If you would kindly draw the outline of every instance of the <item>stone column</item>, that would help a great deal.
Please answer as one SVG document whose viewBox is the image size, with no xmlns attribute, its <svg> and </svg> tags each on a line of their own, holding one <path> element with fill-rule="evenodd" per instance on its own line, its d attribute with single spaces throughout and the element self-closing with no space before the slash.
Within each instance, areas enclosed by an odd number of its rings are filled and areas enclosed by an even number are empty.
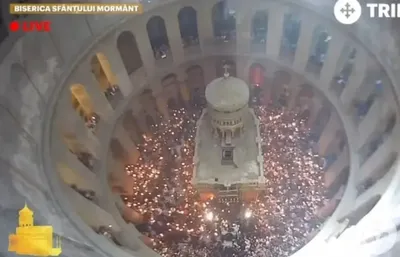
<svg viewBox="0 0 400 257">
<path fill-rule="evenodd" d="M 325 188 L 329 188 L 335 181 L 336 179 L 343 170 L 345 167 L 349 165 L 349 154 L 348 149 L 349 148 L 345 147 L 338 157 L 336 161 L 331 165 L 324 175 L 324 182 Z"/>
<path fill-rule="evenodd" d="M 237 52 L 241 54 L 245 54 L 250 53 L 251 49 L 250 50 L 251 44 L 251 18 L 249 15 L 245 15 L 240 19 L 236 19 L 237 42 L 236 43 Z M 240 72 L 240 70 L 237 71 Z"/>
<path fill-rule="evenodd" d="M 140 157 L 140 153 L 135 144 L 132 140 L 128 133 L 126 131 L 121 124 L 117 124 L 115 129 L 115 133 L 118 139 L 126 151 L 128 155 L 128 160 L 129 164 L 135 164 L 139 158 Z"/>
<path fill-rule="evenodd" d="M 329 44 L 328 50 L 325 61 L 320 74 L 320 83 L 319 83 L 321 87 L 329 88 L 331 84 L 332 78 L 336 75 L 336 71 L 339 59 L 341 58 L 341 55 L 344 45 L 347 41 L 345 37 L 343 37 L 341 33 L 335 31 L 332 36 L 332 38 Z"/>
<path fill-rule="evenodd" d="M 325 156 L 330 145 L 333 140 L 340 140 L 340 138 L 336 138 L 337 133 L 341 128 L 341 124 L 340 119 L 335 112 L 331 112 L 330 118 L 323 131 L 319 140 L 318 145 L 319 153 L 321 156 Z"/>
<path fill-rule="evenodd" d="M 163 15 L 167 32 L 169 42 L 171 51 L 172 53 L 174 64 L 178 65 L 184 61 L 184 52 L 181 35 L 180 32 L 180 28 L 178 18 L 178 14 L 179 10 L 174 8 L 168 8 Z"/>
<path fill-rule="evenodd" d="M 312 129 L 313 128 L 321 110 L 322 110 L 323 106 L 323 104 L 320 97 L 314 95 L 309 105 L 310 105 L 310 116 L 307 123 L 309 123 L 306 125 Z"/>
<path fill-rule="evenodd" d="M 201 47 L 203 55 L 205 55 L 207 49 L 206 45 L 207 43 L 213 36 L 212 11 L 212 7 L 211 3 L 213 3 L 213 1 L 199 1 L 195 3 L 197 4 L 196 5 L 198 24 L 198 30 L 200 47 Z"/>
<path fill-rule="evenodd" d="M 57 133 L 54 133 L 53 140 L 52 139 L 53 145 L 52 150 L 55 156 L 56 160 L 57 167 L 61 177 L 66 184 L 70 185 L 75 184 L 78 188 L 83 189 L 88 189 L 93 191 L 98 192 L 100 187 L 98 179 L 95 173 L 91 171 L 81 162 L 78 159 L 72 152 L 70 152 L 67 145 Z"/>
<path fill-rule="evenodd" d="M 295 55 L 294 63 L 293 64 L 294 70 L 298 72 L 303 73 L 307 65 L 309 59 L 313 37 L 314 30 L 317 26 L 317 22 L 312 18 L 307 16 L 307 14 L 302 14 L 302 25 L 300 29 L 300 34 Z"/>
<path fill-rule="evenodd" d="M 99 46 L 99 51 L 104 54 L 108 61 L 110 65 L 110 67 L 109 67 L 112 72 L 113 73 L 107 76 L 114 76 L 116 81 L 115 81 L 124 96 L 125 97 L 129 96 L 133 89 L 133 85 L 132 84 L 129 76 L 126 70 L 118 50 L 115 45 L 111 44 L 103 44 Z"/>
<path fill-rule="evenodd" d="M 156 98 L 156 102 L 158 111 L 162 114 L 164 119 L 167 120 L 169 120 L 170 116 L 169 118 L 168 106 L 167 101 L 163 95 L 157 95 Z"/>
<path fill-rule="evenodd" d="M 340 98 L 345 107 L 348 109 L 351 107 L 352 103 L 356 96 L 358 90 L 364 81 L 367 71 L 367 65 L 368 59 L 367 52 L 361 48 L 357 48 L 357 53 L 354 62 L 353 69 L 348 82 L 342 93 Z"/>
<path fill-rule="evenodd" d="M 85 124 L 83 118 L 78 115 L 77 111 L 73 109 L 72 105 L 69 101 L 67 94 L 65 97 L 61 97 L 60 102 L 60 108 L 62 105 L 62 110 L 58 111 L 63 118 L 56 121 L 56 127 L 55 129 L 58 133 L 58 137 L 63 138 L 67 134 L 71 134 L 71 133 L 75 135 L 78 142 L 85 146 L 89 152 L 95 156 L 98 156 L 99 146 L 97 141 L 95 137 Z"/>
<path fill-rule="evenodd" d="M 203 65 L 204 78 L 205 86 L 207 86 L 211 81 L 215 79 L 217 75 L 216 74 L 216 64 L 215 60 L 207 60 L 205 63 L 204 67 Z"/>
<path fill-rule="evenodd" d="M 280 3 L 273 7 L 272 9 L 271 7 L 272 12 L 269 12 L 268 21 L 269 19 L 268 26 L 268 31 L 266 47 L 266 51 L 267 55 L 273 59 L 277 59 L 279 56 L 282 37 L 283 33 L 283 29 L 285 10 L 286 10 L 285 6 Z"/>
<path fill-rule="evenodd" d="M 383 131 L 386 125 L 387 121 L 387 117 L 388 117 L 394 103 L 390 103 L 387 99 L 379 98 L 375 100 L 367 114 L 360 123 L 358 127 L 358 137 L 359 147 L 360 147 L 370 140 L 374 133 L 378 131 Z"/>
<path fill-rule="evenodd" d="M 155 71 L 155 60 L 154 55 L 148 35 L 146 25 L 146 20 L 144 19 L 139 19 L 135 25 L 134 24 L 134 28 L 132 31 L 136 37 L 135 37 L 138 49 L 140 53 L 142 62 L 146 72 L 146 76 L 148 77 L 152 77 Z"/>
</svg>

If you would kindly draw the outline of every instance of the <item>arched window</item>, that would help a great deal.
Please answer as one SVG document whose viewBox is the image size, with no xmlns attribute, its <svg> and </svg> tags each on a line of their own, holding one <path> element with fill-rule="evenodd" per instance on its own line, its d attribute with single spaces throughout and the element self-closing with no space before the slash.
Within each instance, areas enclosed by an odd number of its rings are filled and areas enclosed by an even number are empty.
<svg viewBox="0 0 400 257">
<path fill-rule="evenodd" d="M 200 44 L 199 43 L 198 33 L 197 20 L 197 14 L 196 10 L 192 7 L 184 7 L 179 11 L 178 16 L 180 31 L 181 36 L 184 48 L 185 47 L 187 47 Z"/>
<path fill-rule="evenodd" d="M 313 40 L 312 42 L 310 51 L 310 55 L 307 66 L 307 70 L 317 75 L 319 75 L 325 60 L 331 38 L 331 37 L 328 32 L 325 28 L 321 26 L 317 26 L 314 31 L 313 34 Z"/>
<path fill-rule="evenodd" d="M 287 13 L 284 17 L 283 32 L 280 50 L 280 54 L 281 58 L 287 59 L 292 62 L 294 59 L 295 54 L 300 34 L 301 22 L 300 18 L 297 14 L 293 13 Z"/>
<path fill-rule="evenodd" d="M 167 57 L 169 52 L 170 46 L 165 24 L 164 19 L 159 16 L 153 16 L 147 23 L 147 31 L 151 45 L 152 48 L 154 53 L 154 57 L 158 60 L 159 59 L 163 59 Z"/>
<path fill-rule="evenodd" d="M 343 90 L 347 84 L 351 74 L 353 70 L 354 62 L 356 55 L 356 49 L 353 47 L 348 46 L 343 48 L 341 55 L 345 58 L 345 62 L 343 63 L 339 63 L 341 66 L 340 70 L 338 70 L 333 79 L 332 82 L 331 86 L 333 91 L 339 96 L 340 96 Z M 341 59 L 343 58 L 338 58 Z"/>
<path fill-rule="evenodd" d="M 122 99 L 123 97 L 118 85 L 117 79 L 111 68 L 110 64 L 106 56 L 102 53 L 98 53 L 92 57 L 91 62 L 91 71 L 95 77 L 101 90 L 110 104 L 114 109 L 118 102 L 118 100 Z"/>
<path fill-rule="evenodd" d="M 215 4 L 212 10 L 212 16 L 214 35 L 216 38 L 220 38 L 226 41 L 230 41 L 236 38 L 236 14 L 234 10 L 228 8 L 226 0 L 219 2 Z"/>
<path fill-rule="evenodd" d="M 75 85 L 71 85 L 70 89 L 71 95 L 71 103 L 73 107 L 82 118 L 84 119 L 86 126 L 94 132 L 95 132 L 96 126 L 98 123 L 100 118 L 98 114 L 95 113 L 93 106 L 92 101 L 84 86 L 80 84 L 73 84 Z"/>
<path fill-rule="evenodd" d="M 134 72 L 138 69 L 143 66 L 143 64 L 139 50 L 137 44 L 135 37 L 130 31 L 124 31 L 118 36 L 117 43 L 117 47 L 124 65 L 126 70 L 127 70 L 128 75 L 132 74 Z"/>
<path fill-rule="evenodd" d="M 268 25 L 268 15 L 266 11 L 259 11 L 257 12 L 256 12 L 252 20 L 252 27 L 251 32 L 252 42 L 253 44 L 263 46 L 263 51 L 265 51 L 265 47 L 267 39 Z"/>
<path fill-rule="evenodd" d="M 250 96 L 249 101 L 251 105 L 259 105 L 261 102 L 261 92 L 263 87 L 265 83 L 265 79 L 266 73 L 265 69 L 262 65 L 258 63 L 253 63 L 255 64 L 252 64 L 249 70 L 250 91 Z"/>
</svg>

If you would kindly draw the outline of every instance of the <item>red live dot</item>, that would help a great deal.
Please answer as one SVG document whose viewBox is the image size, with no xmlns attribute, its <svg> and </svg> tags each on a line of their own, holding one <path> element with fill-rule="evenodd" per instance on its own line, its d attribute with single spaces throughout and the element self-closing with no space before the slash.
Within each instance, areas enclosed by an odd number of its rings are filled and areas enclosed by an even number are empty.
<svg viewBox="0 0 400 257">
<path fill-rule="evenodd" d="M 9 26 L 10 31 L 15 31 L 19 30 L 19 23 L 16 21 L 14 21 L 10 23 Z"/>
</svg>

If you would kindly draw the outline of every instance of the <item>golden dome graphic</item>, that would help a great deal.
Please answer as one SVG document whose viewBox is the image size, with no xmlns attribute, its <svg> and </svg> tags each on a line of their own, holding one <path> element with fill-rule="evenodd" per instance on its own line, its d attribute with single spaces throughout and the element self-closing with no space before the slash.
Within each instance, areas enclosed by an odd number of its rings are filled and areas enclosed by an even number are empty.
<svg viewBox="0 0 400 257">
<path fill-rule="evenodd" d="M 55 248 L 53 248 L 53 230 L 52 226 L 34 226 L 34 212 L 28 208 L 26 204 L 19 212 L 19 225 L 16 229 L 16 233 L 9 236 L 9 245 L 8 249 L 10 252 L 14 252 L 19 255 L 47 256 L 57 256 L 61 254 L 61 241 L 59 237 L 55 237 Z"/>
<path fill-rule="evenodd" d="M 25 204 L 24 208 L 23 208 L 19 211 L 19 215 L 32 215 L 34 214 L 32 210 L 29 209 L 26 203 Z"/>
</svg>

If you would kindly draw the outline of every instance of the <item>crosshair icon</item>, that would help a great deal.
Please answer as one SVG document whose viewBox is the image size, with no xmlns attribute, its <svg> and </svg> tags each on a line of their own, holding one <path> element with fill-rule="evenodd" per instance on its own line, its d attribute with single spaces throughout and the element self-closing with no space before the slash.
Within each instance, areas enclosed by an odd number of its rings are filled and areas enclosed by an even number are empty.
<svg viewBox="0 0 400 257">
<path fill-rule="evenodd" d="M 354 7 L 353 9 L 352 7 L 349 3 L 346 3 L 345 8 L 342 8 L 341 11 L 348 19 L 355 11 Z"/>
</svg>

